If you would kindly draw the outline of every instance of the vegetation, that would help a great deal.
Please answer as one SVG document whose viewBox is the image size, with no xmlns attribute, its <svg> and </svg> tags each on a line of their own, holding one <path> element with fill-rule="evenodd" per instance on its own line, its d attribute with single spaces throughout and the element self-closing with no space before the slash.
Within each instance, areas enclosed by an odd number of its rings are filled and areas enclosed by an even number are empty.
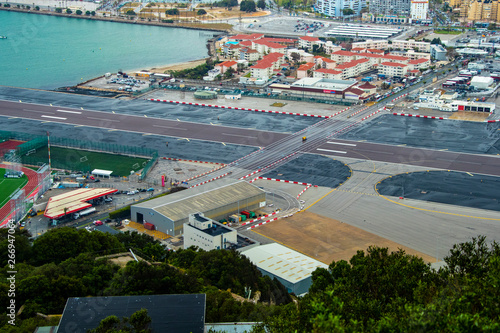
<svg viewBox="0 0 500 333">
<path fill-rule="evenodd" d="M 453 29 L 440 29 L 438 30 L 434 30 L 434 33 L 437 34 L 449 34 L 458 35 L 462 34 L 462 33 L 461 29 L 457 30 Z"/>
<path fill-rule="evenodd" d="M 207 14 L 206 10 L 202 9 L 200 9 L 197 11 L 197 15 L 202 16 L 200 15 L 205 15 Z"/>
<path fill-rule="evenodd" d="M 80 10 L 76 10 L 75 14 L 76 12 L 76 15 L 81 15 L 84 13 Z"/>
<path fill-rule="evenodd" d="M 264 10 L 266 8 L 266 4 L 265 0 L 258 0 L 257 3 L 257 8 L 262 9 L 260 10 Z"/>
<path fill-rule="evenodd" d="M 72 10 L 68 8 L 67 10 L 66 8 L 66 12 L 65 10 L 66 14 L 72 14 Z"/>
<path fill-rule="evenodd" d="M 179 9 L 175 8 L 171 8 L 173 9 L 169 9 L 165 11 L 165 13 L 166 15 L 177 16 L 180 14 Z"/>
<path fill-rule="evenodd" d="M 91 333 L 120 332 L 143 333 L 149 333 L 153 331 L 149 328 L 152 320 L 148 313 L 147 309 L 142 309 L 130 315 L 130 318 L 125 317 L 120 320 L 117 316 L 110 316 L 102 320 L 100 324 L 96 329 L 92 329 L 87 332 Z"/>
<path fill-rule="evenodd" d="M 205 64 L 202 64 L 193 68 L 176 71 L 169 71 L 167 72 L 176 78 L 182 78 L 193 79 L 202 80 L 208 71 L 214 68 L 212 61 L 208 59 Z"/>
<path fill-rule="evenodd" d="M 130 206 L 126 206 L 109 213 L 109 217 L 112 219 L 123 219 L 130 218 L 131 214 L 131 208 Z"/>
<path fill-rule="evenodd" d="M 18 189 L 23 187 L 28 181 L 26 174 L 21 178 L 3 178 L 6 171 L 5 169 L 0 168 L 0 207 L 2 207 L 9 199 L 12 194 Z"/>
<path fill-rule="evenodd" d="M 242 0 L 240 4 L 240 11 L 249 12 L 255 12 L 256 10 L 256 5 L 254 1 L 252 0 Z"/>
<path fill-rule="evenodd" d="M 213 2 L 213 6 L 218 7 L 226 7 L 226 8 L 238 6 L 238 1 L 236 0 L 221 0 L 214 3 Z"/>
<path fill-rule="evenodd" d="M 136 12 L 134 10 L 130 9 L 128 10 L 127 10 L 125 14 L 128 16 L 135 16 L 136 14 Z"/>
<path fill-rule="evenodd" d="M 62 8 L 55 8 L 55 12 L 58 13 L 62 13 Z"/>
<path fill-rule="evenodd" d="M 23 312 L 17 319 L 15 328 L 8 324 L 4 309 L 0 321 L 0 332 L 33 332 L 36 326 L 43 326 L 36 317 L 36 313 L 50 314 L 61 313 L 68 297 L 169 294 L 196 293 L 207 293 L 207 322 L 241 321 L 262 321 L 270 315 L 277 315 L 281 313 L 280 306 L 291 303 L 291 297 L 279 282 L 263 276 L 249 260 L 236 251 L 212 251 L 208 252 L 189 249 L 173 252 L 165 251 L 162 245 L 150 236 L 127 232 L 114 235 L 65 227 L 51 230 L 38 238 L 31 245 L 26 231 L 15 231 L 16 253 L 16 311 L 23 305 Z M 0 299 L 4 305 L 8 303 L 7 257 L 9 241 L 7 229 L 0 229 L 0 248 L 2 268 L 0 272 Z M 103 255 L 128 251 L 132 248 L 140 257 L 153 259 L 158 264 L 152 265 L 144 261 L 132 261 L 122 268 L 106 259 Z M 105 322 L 114 327 L 120 327 L 125 323 L 113 318 Z M 233 295 L 258 299 L 256 303 L 236 300 Z M 139 318 L 147 318 L 146 314 L 142 313 Z M 251 295 L 246 292 L 249 288 L 253 291 Z M 131 317 L 129 323 L 133 326 Z"/>
</svg>

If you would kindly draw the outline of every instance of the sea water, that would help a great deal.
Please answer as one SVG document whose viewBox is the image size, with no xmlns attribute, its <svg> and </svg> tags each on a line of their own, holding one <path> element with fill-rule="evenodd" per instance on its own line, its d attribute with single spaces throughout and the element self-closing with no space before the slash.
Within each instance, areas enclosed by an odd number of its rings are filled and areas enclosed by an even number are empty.
<svg viewBox="0 0 500 333">
<path fill-rule="evenodd" d="M 52 89 L 64 86 L 71 86 L 109 72 L 139 70 L 203 58 L 207 56 L 206 40 L 213 35 L 204 31 L 184 29 L 71 18 L 13 12 L 0 11 L 0 36 L 7 36 L 7 39 L 0 39 L 0 85 L 31 88 Z"/>
</svg>

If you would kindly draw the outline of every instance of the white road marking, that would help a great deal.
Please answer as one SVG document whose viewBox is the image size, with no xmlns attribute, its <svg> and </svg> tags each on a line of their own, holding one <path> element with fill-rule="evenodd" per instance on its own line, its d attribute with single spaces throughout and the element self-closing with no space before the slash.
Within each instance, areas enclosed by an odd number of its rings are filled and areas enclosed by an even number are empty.
<svg viewBox="0 0 500 333">
<path fill-rule="evenodd" d="M 188 130 L 184 128 L 173 127 L 161 125 L 152 125 L 153 127 L 157 127 L 170 129 L 181 130 Z"/>
<path fill-rule="evenodd" d="M 67 118 L 60 117 L 50 116 L 43 115 L 40 117 L 47 118 L 56 119 L 63 120 L 67 120 Z"/>
<path fill-rule="evenodd" d="M 59 109 L 55 111 L 59 112 L 68 113 L 77 114 L 81 114 L 82 112 L 77 111 L 63 110 L 59 110 Z"/>
<path fill-rule="evenodd" d="M 348 146 L 352 146 L 354 147 L 358 145 L 354 144 L 345 143 L 337 142 L 333 142 L 329 141 L 326 143 L 330 144 L 343 145 Z"/>
<path fill-rule="evenodd" d="M 336 153 L 345 154 L 348 152 L 342 151 L 331 150 L 319 148 L 316 150 L 321 151 L 331 152 Z"/>
<path fill-rule="evenodd" d="M 257 139 L 257 137 L 251 136 L 240 135 L 227 133 L 220 133 L 223 135 L 232 136 L 241 137 L 252 138 Z"/>
<path fill-rule="evenodd" d="M 106 119 L 102 118 L 92 117 L 87 117 L 88 119 L 92 119 L 105 121 L 116 122 L 121 122 L 118 120 Z"/>
</svg>

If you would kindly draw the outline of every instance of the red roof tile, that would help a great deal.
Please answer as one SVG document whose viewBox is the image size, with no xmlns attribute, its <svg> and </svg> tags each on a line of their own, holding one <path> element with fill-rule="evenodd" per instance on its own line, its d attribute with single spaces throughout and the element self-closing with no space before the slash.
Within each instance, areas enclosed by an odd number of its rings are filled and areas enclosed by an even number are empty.
<svg viewBox="0 0 500 333">
<path fill-rule="evenodd" d="M 431 61 L 430 60 L 425 58 L 421 58 L 419 59 L 411 60 L 407 63 L 412 64 L 419 64 L 427 62 Z"/>
<path fill-rule="evenodd" d="M 321 69 L 316 70 L 315 72 L 323 73 L 328 74 L 340 74 L 343 72 L 341 71 L 340 71 L 332 69 L 321 68 Z"/>
<path fill-rule="evenodd" d="M 302 36 L 300 37 L 299 38 L 299 39 L 307 41 L 314 42 L 319 41 L 319 38 L 315 37 L 307 36 Z"/>
</svg>

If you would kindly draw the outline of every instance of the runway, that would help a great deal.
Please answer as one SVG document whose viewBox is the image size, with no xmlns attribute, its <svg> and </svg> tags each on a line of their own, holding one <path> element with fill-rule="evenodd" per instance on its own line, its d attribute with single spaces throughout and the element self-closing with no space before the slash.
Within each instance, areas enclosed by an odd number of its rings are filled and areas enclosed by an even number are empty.
<svg viewBox="0 0 500 333">
<path fill-rule="evenodd" d="M 148 117 L 144 117 L 99 111 L 6 101 L 0 101 L 0 116 L 11 118 L 19 118 L 45 122 L 58 123 L 80 127 L 86 126 L 111 130 L 160 135 L 169 137 L 193 139 L 198 140 L 259 147 L 263 147 L 287 137 L 289 134 L 231 127 L 170 120 Z M 394 163 L 404 165 L 411 165 L 474 173 L 500 176 L 500 157 L 496 155 L 483 155 L 400 146 L 364 142 L 341 140 L 326 140 L 321 146 L 305 151 L 311 153 L 331 156 L 346 157 Z"/>
</svg>

